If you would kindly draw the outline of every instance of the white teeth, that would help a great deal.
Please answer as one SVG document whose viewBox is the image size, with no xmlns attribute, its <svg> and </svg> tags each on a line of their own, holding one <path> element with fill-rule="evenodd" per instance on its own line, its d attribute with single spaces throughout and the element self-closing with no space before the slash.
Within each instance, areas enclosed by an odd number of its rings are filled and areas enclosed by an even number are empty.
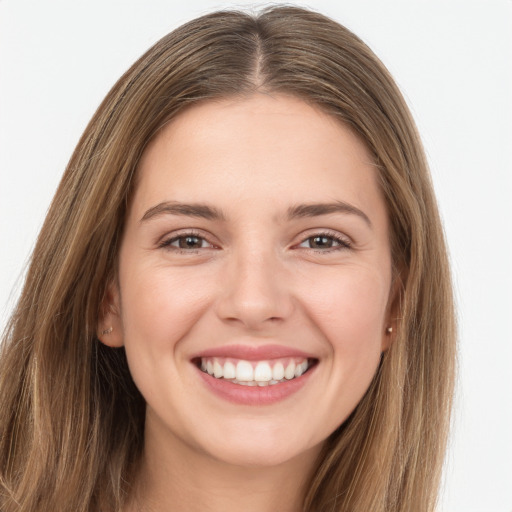
<svg viewBox="0 0 512 512">
<path fill-rule="evenodd" d="M 295 374 L 295 377 L 298 377 L 302 375 L 306 370 L 308 366 L 307 361 L 304 362 L 296 366 L 294 374 Z"/>
<path fill-rule="evenodd" d="M 236 383 L 240 385 L 242 385 L 252 387 L 256 386 L 259 384 L 255 381 L 237 381 Z"/>
<path fill-rule="evenodd" d="M 282 363 L 278 362 L 274 366 L 272 370 L 272 379 L 275 381 L 283 380 L 285 372 L 284 371 L 284 367 Z"/>
<path fill-rule="evenodd" d="M 223 375 L 223 368 L 217 360 L 214 360 L 213 369 L 215 378 L 221 378 Z"/>
<path fill-rule="evenodd" d="M 252 362 L 243 360 L 239 360 L 236 364 L 233 360 L 225 360 L 225 358 L 201 358 L 200 365 L 201 370 L 218 379 L 223 378 L 237 384 L 253 386 L 260 386 L 275 385 L 300 376 L 306 372 L 309 366 L 308 360 L 299 360 L 289 359 L 285 369 L 283 362 L 277 360 L 272 366 L 272 361 L 266 361 Z"/>
<path fill-rule="evenodd" d="M 254 371 L 254 380 L 261 382 L 267 382 L 272 380 L 272 370 L 270 366 L 267 362 L 259 362 L 256 367 Z"/>
<path fill-rule="evenodd" d="M 254 372 L 252 366 L 249 362 L 245 361 L 238 361 L 236 368 L 236 380 L 240 381 L 249 382 L 254 380 Z"/>
<path fill-rule="evenodd" d="M 235 379 L 236 377 L 236 369 L 233 363 L 227 361 L 224 365 L 223 377 L 226 379 Z"/>
<path fill-rule="evenodd" d="M 287 366 L 284 373 L 284 377 L 288 380 L 290 380 L 294 378 L 295 376 L 295 364 L 294 362 L 290 362 Z"/>
</svg>

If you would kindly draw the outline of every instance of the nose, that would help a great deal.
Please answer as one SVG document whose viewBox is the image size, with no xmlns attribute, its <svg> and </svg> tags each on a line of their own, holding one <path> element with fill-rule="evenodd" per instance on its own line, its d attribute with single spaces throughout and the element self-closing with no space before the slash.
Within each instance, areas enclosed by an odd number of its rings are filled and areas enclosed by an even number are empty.
<svg viewBox="0 0 512 512">
<path fill-rule="evenodd" d="M 271 325 L 283 322 L 292 315 L 293 307 L 293 300 L 290 283 L 290 273 L 283 262 L 269 250 L 256 250 L 235 254 L 225 268 L 221 285 L 222 290 L 217 303 L 217 315 L 222 321 L 240 325 L 251 331 L 263 331 Z"/>
</svg>

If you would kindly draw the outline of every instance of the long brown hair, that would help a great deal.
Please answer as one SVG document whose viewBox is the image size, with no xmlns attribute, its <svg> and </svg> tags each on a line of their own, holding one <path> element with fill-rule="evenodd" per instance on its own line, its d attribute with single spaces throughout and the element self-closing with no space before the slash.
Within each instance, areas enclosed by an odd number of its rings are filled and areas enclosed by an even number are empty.
<svg viewBox="0 0 512 512">
<path fill-rule="evenodd" d="M 144 401 L 130 377 L 124 351 L 103 346 L 95 335 L 106 286 L 115 275 L 119 241 L 139 159 L 152 136 L 179 111 L 195 102 L 268 90 L 293 95 L 316 105 L 352 128 L 373 154 L 392 227 L 392 258 L 400 295 L 395 343 L 382 356 L 381 365 L 367 393 L 351 416 L 327 441 L 305 498 L 304 511 L 399 512 L 431 512 L 435 505 L 448 428 L 454 375 L 455 333 L 452 292 L 444 237 L 422 147 L 407 107 L 391 76 L 369 48 L 347 29 L 320 14 L 294 7 L 273 7 L 255 16 L 239 12 L 216 12 L 187 23 L 158 42 L 127 71 L 108 94 L 83 134 L 64 174 L 35 247 L 21 296 L 7 328 L 0 360 L 0 509 L 4 512 L 55 510 L 60 512 L 119 511 L 125 502 L 141 452 L 144 433 Z"/>
</svg>

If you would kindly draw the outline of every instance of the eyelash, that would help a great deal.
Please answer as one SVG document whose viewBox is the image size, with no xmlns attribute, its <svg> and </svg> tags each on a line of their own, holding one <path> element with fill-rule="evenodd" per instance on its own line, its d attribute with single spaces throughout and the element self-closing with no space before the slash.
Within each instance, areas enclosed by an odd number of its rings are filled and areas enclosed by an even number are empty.
<svg viewBox="0 0 512 512">
<path fill-rule="evenodd" d="M 317 238 L 328 238 L 339 245 L 325 249 L 305 248 L 306 249 L 318 253 L 328 253 L 343 250 L 351 249 L 352 245 L 350 241 L 336 233 L 327 231 L 315 233 L 305 238 L 298 244 L 294 247 L 299 247 L 308 241 Z M 165 249 L 181 254 L 196 254 L 204 247 L 198 248 L 189 248 L 189 249 L 172 246 L 172 244 L 182 239 L 189 238 L 196 238 L 200 240 L 209 243 L 206 238 L 199 233 L 190 231 L 178 235 L 168 239 L 163 240 L 157 247 Z"/>
<path fill-rule="evenodd" d="M 202 241 L 207 241 L 206 237 L 202 236 L 200 233 L 192 231 L 188 231 L 164 240 L 159 244 L 159 248 L 163 248 L 181 254 L 194 254 L 204 248 L 188 248 L 190 249 L 175 247 L 170 244 L 186 238 L 196 238 Z"/>
<path fill-rule="evenodd" d="M 352 247 L 351 242 L 347 238 L 343 237 L 336 233 L 328 231 L 319 232 L 305 238 L 299 245 L 299 246 L 308 241 L 317 238 L 326 238 L 331 240 L 339 244 L 338 246 L 327 248 L 329 249 L 322 249 L 306 248 L 312 251 L 324 253 L 328 253 L 341 250 L 351 249 Z"/>
</svg>

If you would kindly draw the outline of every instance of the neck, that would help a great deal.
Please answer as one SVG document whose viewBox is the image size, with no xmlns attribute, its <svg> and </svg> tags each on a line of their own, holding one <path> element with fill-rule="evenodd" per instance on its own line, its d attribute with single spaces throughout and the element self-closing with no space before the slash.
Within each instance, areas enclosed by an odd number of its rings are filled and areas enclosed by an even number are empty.
<svg viewBox="0 0 512 512">
<path fill-rule="evenodd" d="M 270 466 L 246 466 L 234 465 L 214 458 L 194 447 L 189 446 L 179 441 L 168 433 L 164 439 L 155 432 L 146 432 L 145 448 L 142 462 L 134 488 L 133 497 L 125 512 L 238 512 L 242 510 L 246 512 L 297 512 L 301 510 L 306 490 L 306 486 L 318 455 L 320 447 L 312 449 L 278 465 Z"/>
</svg>

